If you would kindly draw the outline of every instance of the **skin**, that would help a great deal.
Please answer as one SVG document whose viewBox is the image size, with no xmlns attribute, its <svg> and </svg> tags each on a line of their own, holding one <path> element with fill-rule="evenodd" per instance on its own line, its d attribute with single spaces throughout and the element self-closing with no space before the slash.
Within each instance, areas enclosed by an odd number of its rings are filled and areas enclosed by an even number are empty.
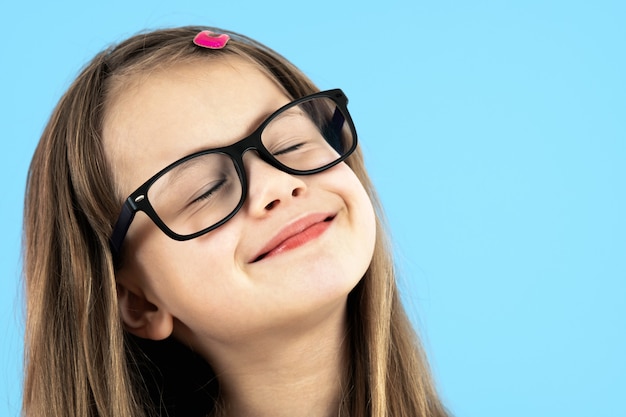
<svg viewBox="0 0 626 417">
<path fill-rule="evenodd" d="M 239 213 L 223 226 L 196 239 L 180 242 L 170 239 L 142 213 L 137 214 L 124 243 L 125 261 L 117 276 L 120 313 L 127 330 L 139 336 L 157 340 L 173 335 L 202 354 L 217 372 L 231 416 L 323 416 L 336 414 L 345 373 L 346 297 L 362 277 L 371 261 L 375 236 L 374 208 L 358 179 L 345 163 L 311 176 L 293 176 L 273 168 L 252 151 L 245 154 L 244 161 L 250 185 L 246 203 Z M 250 134 L 268 115 L 290 100 L 274 82 L 248 62 L 235 57 L 218 61 L 187 63 L 122 80 L 108 104 L 103 131 L 105 150 L 118 189 L 125 197 L 164 166 L 194 151 L 228 145 Z M 256 262 L 251 262 L 277 232 L 301 219 L 321 214 L 335 216 L 322 233 L 301 245 Z"/>
</svg>

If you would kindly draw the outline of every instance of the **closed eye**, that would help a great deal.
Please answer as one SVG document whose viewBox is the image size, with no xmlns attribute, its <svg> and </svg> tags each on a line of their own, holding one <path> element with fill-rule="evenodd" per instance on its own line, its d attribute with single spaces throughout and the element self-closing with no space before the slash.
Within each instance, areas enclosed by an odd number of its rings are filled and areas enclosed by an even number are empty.
<svg viewBox="0 0 626 417">
<path fill-rule="evenodd" d="M 210 199 L 210 198 L 222 188 L 223 188 L 227 181 L 225 178 L 220 180 L 213 186 L 205 192 L 191 201 L 189 205 L 192 205 L 201 201 Z"/>
<path fill-rule="evenodd" d="M 293 152 L 298 150 L 306 144 L 302 142 L 303 143 L 298 143 L 281 150 L 273 153 L 274 156 L 278 156 L 286 154 L 290 152 Z"/>
</svg>

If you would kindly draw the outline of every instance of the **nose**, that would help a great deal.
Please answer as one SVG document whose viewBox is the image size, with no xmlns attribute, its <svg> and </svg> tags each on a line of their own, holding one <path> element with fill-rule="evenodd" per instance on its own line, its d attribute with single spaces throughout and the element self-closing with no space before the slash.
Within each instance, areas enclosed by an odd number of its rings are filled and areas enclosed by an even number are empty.
<svg viewBox="0 0 626 417">
<path fill-rule="evenodd" d="M 306 184 L 302 177 L 289 174 L 278 169 L 260 158 L 256 152 L 247 152 L 244 156 L 244 164 L 248 181 L 248 193 L 246 205 L 250 214 L 257 216 L 262 216 L 282 205 L 289 204 L 293 199 L 303 195 L 306 191 Z"/>
</svg>

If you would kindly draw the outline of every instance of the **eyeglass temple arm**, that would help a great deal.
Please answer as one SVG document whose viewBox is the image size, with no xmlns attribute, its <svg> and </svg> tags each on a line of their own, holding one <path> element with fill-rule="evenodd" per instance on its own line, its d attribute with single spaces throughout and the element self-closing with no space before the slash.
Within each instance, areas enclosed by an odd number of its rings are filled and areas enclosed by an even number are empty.
<svg viewBox="0 0 626 417">
<path fill-rule="evenodd" d="M 341 130 L 345 122 L 345 118 L 338 106 L 337 108 L 336 106 L 333 116 L 332 121 L 333 127 L 337 129 L 339 131 Z"/>
<path fill-rule="evenodd" d="M 335 107 L 332 118 L 323 128 L 322 131 L 324 135 L 331 145 L 337 152 L 341 152 L 343 149 L 338 136 L 342 129 L 346 119 L 339 107 Z"/>
<path fill-rule="evenodd" d="M 118 220 L 111 235 L 110 242 L 111 248 L 114 258 L 118 257 L 120 253 L 122 244 L 136 213 L 137 209 L 129 198 L 123 206 Z"/>
</svg>

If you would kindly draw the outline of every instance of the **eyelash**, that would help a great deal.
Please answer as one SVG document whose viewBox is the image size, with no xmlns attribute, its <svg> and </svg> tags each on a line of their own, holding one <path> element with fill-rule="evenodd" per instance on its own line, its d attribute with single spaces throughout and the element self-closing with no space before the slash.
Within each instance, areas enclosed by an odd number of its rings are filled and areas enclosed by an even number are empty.
<svg viewBox="0 0 626 417">
<path fill-rule="evenodd" d="M 285 154 L 289 152 L 297 150 L 305 144 L 303 143 L 298 143 L 287 148 L 274 153 L 272 154 L 275 156 L 277 156 Z"/>
<path fill-rule="evenodd" d="M 218 191 L 224 186 L 227 181 L 226 179 L 222 179 L 219 183 L 212 187 L 204 193 L 199 196 L 192 201 L 191 204 L 192 205 L 201 201 L 209 199 L 214 193 Z"/>
</svg>

